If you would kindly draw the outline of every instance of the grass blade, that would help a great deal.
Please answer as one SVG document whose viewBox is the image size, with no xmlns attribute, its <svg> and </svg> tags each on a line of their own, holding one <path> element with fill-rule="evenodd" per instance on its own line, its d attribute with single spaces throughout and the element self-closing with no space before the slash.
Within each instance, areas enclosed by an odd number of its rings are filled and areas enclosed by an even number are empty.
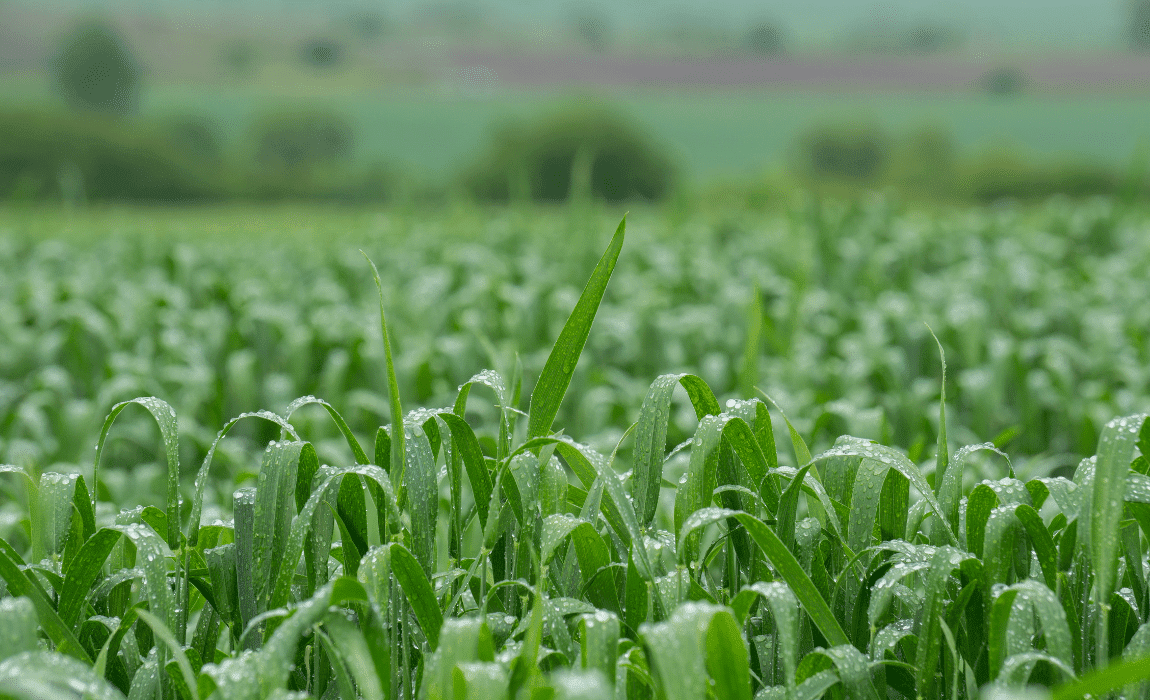
<svg viewBox="0 0 1150 700">
<path fill-rule="evenodd" d="M 623 245 L 626 221 L 625 215 L 617 229 L 607 249 L 598 263 L 550 353 L 531 397 L 527 436 L 532 438 L 546 435 L 550 429 L 575 370 L 578 359 L 589 335 L 590 329 Z"/>
<path fill-rule="evenodd" d="M 386 371 L 391 417 L 391 441 L 389 473 L 397 490 L 398 505 L 402 508 L 406 501 L 406 481 L 404 477 L 404 461 L 405 457 L 403 421 L 404 417 L 394 365 L 384 307 L 382 284 L 376 264 L 361 250 L 371 266 L 379 297 L 381 330 L 385 353 Z"/>
<path fill-rule="evenodd" d="M 702 421 L 705 415 L 716 415 L 721 411 L 718 402 L 708 385 L 699 377 L 689 374 L 667 374 L 657 378 L 651 385 L 641 407 L 636 429 L 635 444 L 635 471 L 631 481 L 631 493 L 634 500 L 637 517 L 642 525 L 648 525 L 654 517 L 657 508 L 666 450 L 666 436 L 670 413 L 670 405 L 675 386 L 680 383 L 686 391 L 695 409 L 698 420 Z"/>
<path fill-rule="evenodd" d="M 404 546 L 394 542 L 391 546 L 391 566 L 396 578 L 403 589 L 432 650 L 437 649 L 440 629 L 443 623 L 443 618 L 433 589 L 419 562 Z"/>
</svg>

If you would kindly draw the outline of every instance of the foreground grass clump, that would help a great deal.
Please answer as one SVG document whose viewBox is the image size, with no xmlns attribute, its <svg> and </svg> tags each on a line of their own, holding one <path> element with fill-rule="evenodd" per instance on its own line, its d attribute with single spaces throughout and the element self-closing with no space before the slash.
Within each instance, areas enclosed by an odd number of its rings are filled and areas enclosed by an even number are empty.
<svg viewBox="0 0 1150 700">
<path fill-rule="evenodd" d="M 797 466 L 781 465 L 769 409 L 760 399 L 719 401 L 705 381 L 689 373 L 659 376 L 622 441 L 635 443 L 634 467 L 620 475 L 610 457 L 552 428 L 623 245 L 621 224 L 546 359 L 525 414 L 516 409 L 520 387 L 487 370 L 462 385 L 451 408 L 402 411 L 387 324 L 380 307 L 391 425 L 378 428 L 370 457 L 334 407 L 309 395 L 281 412 L 246 413 L 224 424 L 199 469 L 190 498 L 181 499 L 176 413 L 161 399 L 143 398 L 116 405 L 104 424 L 90 475 L 45 473 L 37 480 L 17 467 L 0 467 L 12 492 L 23 490 L 28 509 L 10 541 L 0 541 L 0 693 L 11 697 L 184 698 L 746 698 L 965 698 L 990 689 L 1050 688 L 1060 700 L 1117 691 L 1133 698 L 1150 675 L 1150 588 L 1143 554 L 1150 529 L 1150 424 L 1145 413 L 1113 420 L 1103 428 L 1096 455 L 1081 462 L 1072 478 L 1017 479 L 1007 456 L 986 443 L 950 450 L 942 401 L 933 482 L 899 450 L 846 435 L 815 456 L 787 420 Z M 164 503 L 109 513 L 98 500 L 103 446 L 120 413 L 138 405 L 154 417 L 166 448 L 168 479 Z M 254 486 L 234 492 L 231 519 L 204 522 L 204 498 L 214 454 L 231 427 L 250 418 L 276 425 L 281 438 L 268 444 Z M 315 403 L 327 410 L 355 458 L 351 466 L 324 466 L 291 422 L 295 411 Z M 689 452 L 688 468 L 677 484 L 664 479 L 670 403 L 676 386 L 684 388 L 699 419 L 694 437 L 674 450 Z M 495 397 L 495 455 L 486 455 L 466 414 L 474 388 Z M 997 453 L 1004 476 L 964 488 L 964 469 L 974 451 Z"/>
</svg>

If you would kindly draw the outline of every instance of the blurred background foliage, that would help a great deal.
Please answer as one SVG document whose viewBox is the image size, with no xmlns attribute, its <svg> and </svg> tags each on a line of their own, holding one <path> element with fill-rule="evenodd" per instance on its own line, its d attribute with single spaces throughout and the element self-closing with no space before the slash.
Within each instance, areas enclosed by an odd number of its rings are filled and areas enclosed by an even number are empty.
<svg viewBox="0 0 1150 700">
<path fill-rule="evenodd" d="M 799 188 L 848 195 L 881 187 L 913 199 L 966 202 L 1105 194 L 1142 198 L 1146 76 L 1150 70 L 1150 0 L 1070 3 L 1038 12 L 1026 2 L 868 6 L 847 0 L 825 0 L 817 22 L 804 2 L 784 2 L 767 13 L 740 0 L 721 1 L 705 14 L 658 1 L 645 7 L 574 2 L 548 11 L 505 0 L 378 5 L 346 0 L 311 9 L 281 0 L 147 4 L 134 0 L 82 2 L 11 0 L 0 6 L 0 114 L 9 135 L 0 145 L 0 200 L 177 202 L 288 199 L 357 202 L 535 199 L 554 203 L 584 188 L 597 199 L 655 201 L 732 185 L 783 199 Z"/>
</svg>

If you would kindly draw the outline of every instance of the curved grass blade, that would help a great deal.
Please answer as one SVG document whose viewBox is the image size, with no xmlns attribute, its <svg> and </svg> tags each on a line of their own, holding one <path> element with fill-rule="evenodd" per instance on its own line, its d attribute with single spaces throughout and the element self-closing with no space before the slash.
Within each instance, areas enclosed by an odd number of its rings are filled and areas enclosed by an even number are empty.
<svg viewBox="0 0 1150 700">
<path fill-rule="evenodd" d="M 291 425 L 283 418 L 269 411 L 257 411 L 241 414 L 227 422 L 218 433 L 208 450 L 195 478 L 195 484 L 187 535 L 190 546 L 196 546 L 198 542 L 204 495 L 212 461 L 216 450 L 221 441 L 240 420 L 251 417 L 258 417 L 280 426 L 282 430 L 294 440 L 298 440 L 298 436 Z"/>
<path fill-rule="evenodd" d="M 116 404 L 107 417 L 101 431 L 96 448 L 91 489 L 91 501 L 94 509 L 98 487 L 98 471 L 106 439 L 116 417 L 128 406 L 134 404 L 142 406 L 154 417 L 160 430 L 166 453 L 168 472 L 166 502 L 167 526 L 166 541 L 173 550 L 180 547 L 179 485 L 178 433 L 175 413 L 169 404 L 155 397 L 141 397 Z"/>
<path fill-rule="evenodd" d="M 529 439 L 546 435 L 550 429 L 575 370 L 577 362 L 589 335 L 590 329 L 623 245 L 626 221 L 624 215 L 607 249 L 598 263 L 550 353 L 531 397 L 527 435 Z"/>
<path fill-rule="evenodd" d="M 101 573 L 104 564 L 116 543 L 120 540 L 121 531 L 104 527 L 85 542 L 65 573 L 64 584 L 60 594 L 58 611 L 65 624 L 75 627 L 84 603 L 94 583 Z"/>
<path fill-rule="evenodd" d="M 832 456 L 855 456 L 877 460 L 900 472 L 920 494 L 938 519 L 945 521 L 945 515 L 930 486 L 922 476 L 916 465 L 900 452 L 887 446 L 872 443 L 869 441 L 857 440 L 843 441 L 809 461 L 813 463 Z M 957 545 L 958 540 L 948 527 L 945 531 L 950 543 Z"/>
<path fill-rule="evenodd" d="M 637 517 L 642 525 L 648 525 L 654 517 L 657 508 L 665 458 L 667 429 L 670 416 L 670 405 L 675 385 L 683 385 L 694 407 L 697 419 L 701 421 L 705 415 L 716 415 L 721 411 L 718 402 L 709 386 L 701 378 L 691 374 L 667 374 L 659 377 L 651 384 L 640 409 L 635 438 L 635 465 L 631 483 L 631 493 L 635 503 Z"/>
<path fill-rule="evenodd" d="M 1099 698 L 1124 686 L 1141 682 L 1150 679 L 1150 655 L 1128 659 L 1092 671 L 1081 676 L 1075 681 L 1054 688 L 1051 700 L 1083 700 L 1087 698 Z"/>
<path fill-rule="evenodd" d="M 0 695 L 21 700 L 43 700 L 47 698 L 81 697 L 85 700 L 123 700 L 123 694 L 94 672 L 91 666 L 58 653 L 37 650 L 19 654 L 0 663 Z"/>
<path fill-rule="evenodd" d="M 1058 554 L 1052 538 L 1037 511 L 1033 508 L 1025 504 L 1020 504 L 1015 507 L 1015 514 L 1025 529 L 1040 564 L 1046 585 L 1051 590 L 1057 590 Z"/>
<path fill-rule="evenodd" d="M 449 411 L 442 411 L 438 415 L 447 425 L 450 430 L 455 453 L 460 455 L 466 469 L 479 515 L 481 527 L 485 527 L 489 514 L 489 505 L 493 486 L 491 476 L 477 439 L 471 427 L 463 418 Z"/>
</svg>

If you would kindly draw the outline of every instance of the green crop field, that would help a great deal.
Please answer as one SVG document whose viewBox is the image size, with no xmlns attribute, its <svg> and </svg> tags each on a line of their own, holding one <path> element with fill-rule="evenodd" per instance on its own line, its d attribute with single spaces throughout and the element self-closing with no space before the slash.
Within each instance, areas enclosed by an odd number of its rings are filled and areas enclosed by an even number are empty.
<svg viewBox="0 0 1150 700">
<path fill-rule="evenodd" d="M 1145 697 L 1150 687 L 1150 420 L 1150 303 L 1150 213 L 1102 199 L 1021 207 L 910 209 L 878 196 L 844 202 L 801 198 L 771 211 L 640 207 L 627 215 L 585 203 L 566 208 L 323 209 L 319 208 L 85 209 L 0 209 L 0 698 L 44 698 L 734 699 L 1055 697 Z"/>
</svg>

